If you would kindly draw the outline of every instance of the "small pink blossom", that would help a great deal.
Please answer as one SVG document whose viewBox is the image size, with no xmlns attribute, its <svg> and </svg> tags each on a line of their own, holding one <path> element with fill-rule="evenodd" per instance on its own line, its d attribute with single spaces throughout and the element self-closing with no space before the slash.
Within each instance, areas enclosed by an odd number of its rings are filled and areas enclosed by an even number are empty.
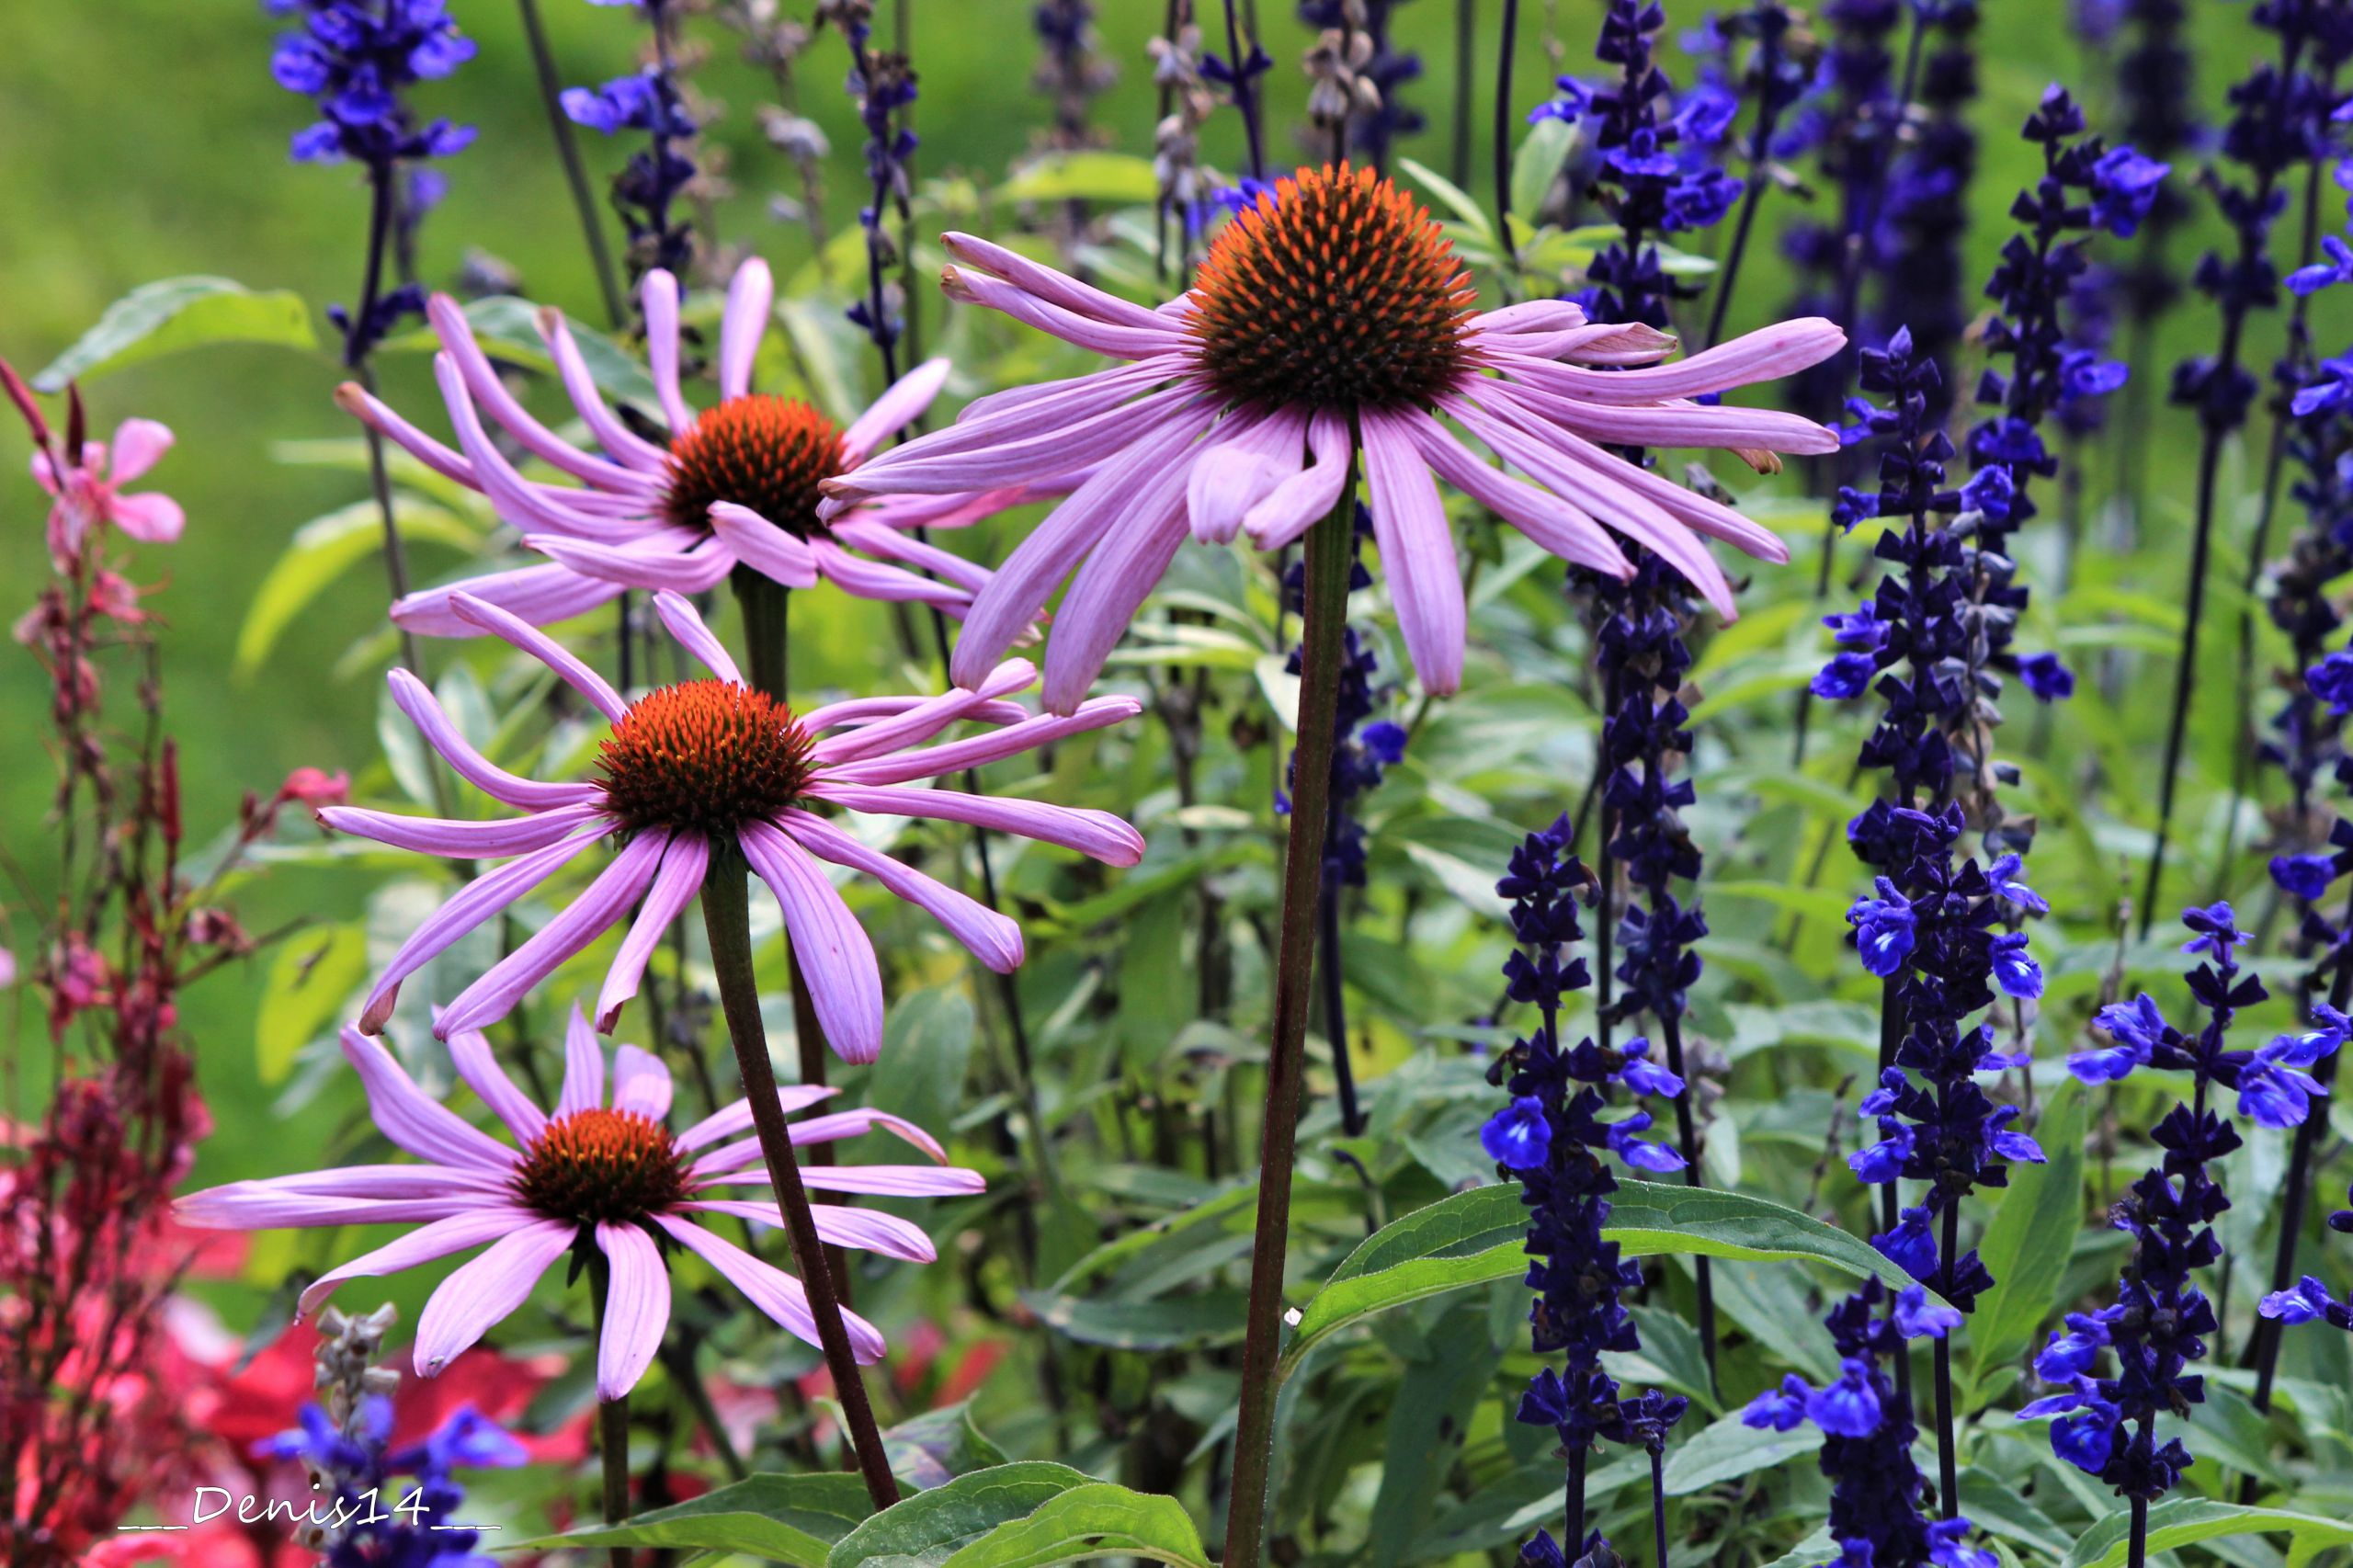
<svg viewBox="0 0 2353 1568">
<path fill-rule="evenodd" d="M 136 540 L 153 543 L 176 542 L 184 528 L 184 511 L 176 501 L 159 492 L 124 494 L 120 487 L 141 478 L 164 456 L 175 440 L 170 428 L 152 419 L 131 418 L 120 424 L 111 443 L 84 442 L 78 459 L 62 465 L 46 450 L 35 450 L 30 464 L 33 478 L 54 500 L 47 524 L 48 548 L 61 570 L 79 556 L 93 528 L 109 523 Z"/>
<path fill-rule="evenodd" d="M 279 789 L 278 798 L 281 802 L 298 801 L 314 810 L 328 806 L 347 804 L 350 798 L 350 779 L 347 771 L 338 770 L 331 775 L 315 767 L 304 766 L 292 770 Z"/>
</svg>

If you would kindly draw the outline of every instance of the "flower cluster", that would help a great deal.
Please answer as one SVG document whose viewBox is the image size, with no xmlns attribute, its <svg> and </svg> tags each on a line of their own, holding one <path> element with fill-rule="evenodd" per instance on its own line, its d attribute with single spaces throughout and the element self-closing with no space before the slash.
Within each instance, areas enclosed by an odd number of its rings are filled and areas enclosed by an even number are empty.
<svg viewBox="0 0 2353 1568">
<path fill-rule="evenodd" d="M 1977 0 L 1908 0 L 1915 31 L 1909 71 L 1914 101 L 1898 108 L 1908 123 L 1901 154 L 1890 154 L 1882 197 L 1872 210 L 1871 222 L 1883 231 L 1867 241 L 1882 285 L 1876 320 L 1909 328 L 1922 355 L 1939 363 L 1952 363 L 1971 318 L 1963 244 L 1969 228 L 1969 191 L 1976 164 L 1976 138 L 1969 114 L 1977 91 L 1974 32 L 1979 20 Z"/>
<path fill-rule="evenodd" d="M 1346 116 L 1347 149 L 1376 169 L 1386 169 L 1394 141 L 1419 133 L 1427 123 L 1422 114 L 1400 97 L 1403 86 L 1421 77 L 1423 63 L 1417 51 L 1395 48 L 1391 36 L 1392 12 L 1400 0 L 1300 0 L 1300 19 L 1313 28 L 1364 40 L 1347 63 L 1357 85 L 1352 111 Z"/>
<path fill-rule="evenodd" d="M 2324 403 L 2299 392 L 2303 413 L 2291 413 L 2282 430 L 2284 455 L 2291 466 L 2290 499 L 2302 509 L 2305 520 L 2280 558 L 2267 566 L 2263 586 L 2266 614 L 2288 641 L 2290 676 L 2280 682 L 2285 690 L 2256 754 L 2260 761 L 2279 769 L 2289 787 L 2289 801 L 2274 813 L 2276 848 L 2269 863 L 2271 880 L 2303 910 L 2302 939 L 2308 950 L 2334 947 L 2337 933 L 2315 905 L 2340 873 L 2353 831 L 2319 804 L 2314 786 L 2333 766 L 2347 784 L 2341 710 L 2325 699 L 2306 672 L 2318 670 L 2344 622 L 2331 588 L 2353 565 L 2353 399 Z M 2283 374 L 2297 376 L 2293 361 L 2283 363 Z"/>
<path fill-rule="evenodd" d="M 2212 1166 L 2243 1142 L 2234 1125 L 2208 1104 L 2217 1089 L 2237 1088 L 2241 1113 L 2278 1127 L 2302 1120 L 2309 1080 L 2299 1071 L 2344 1041 L 2341 1019 L 2312 1036 L 2280 1040 L 2255 1053 L 2228 1049 L 2227 1034 L 2237 1012 L 2266 999 L 2261 981 L 2243 973 L 2236 949 L 2248 940 L 2227 903 L 2183 914 L 2193 937 L 2183 950 L 2201 960 L 2188 976 L 2188 991 L 2205 1019 L 2194 1035 L 2175 1029 L 2148 994 L 2106 1007 L 2094 1021 L 2113 1044 L 2070 1058 L 2070 1072 L 2086 1083 L 2114 1082 L 2140 1067 L 2190 1072 L 2192 1099 L 2177 1105 L 2152 1131 L 2163 1160 L 2136 1181 L 2114 1210 L 2114 1223 L 2135 1242 L 2114 1303 L 2093 1313 L 2071 1313 L 2035 1360 L 2036 1375 L 2065 1389 L 2022 1408 L 2021 1419 L 2056 1416 L 2049 1435 L 2054 1453 L 2131 1497 L 2151 1502 L 2174 1487 L 2191 1457 L 2178 1437 L 2158 1443 L 2154 1431 L 2159 1415 L 2182 1414 L 2204 1398 L 2203 1378 L 2190 1370 L 2219 1327 L 2214 1311 L 2191 1277 L 2221 1255 L 2211 1223 L 2230 1206 Z M 2117 1376 L 2093 1377 L 2102 1349 L 2114 1350 Z"/>
<path fill-rule="evenodd" d="M 465 1494 L 451 1474 L 459 1467 L 515 1467 L 529 1458 L 522 1444 L 469 1405 L 459 1408 L 421 1443 L 394 1445 L 392 1396 L 399 1374 L 373 1365 L 395 1314 L 389 1304 L 361 1318 L 349 1318 L 331 1308 L 322 1320 L 315 1381 L 325 1403 L 303 1405 L 298 1427 L 256 1444 L 255 1457 L 303 1461 L 315 1495 L 297 1537 L 328 1568 L 369 1568 L 388 1563 L 405 1568 L 469 1568 L 486 1560 L 474 1552 L 481 1533 L 460 1519 Z"/>
<path fill-rule="evenodd" d="M 892 213 L 904 221 L 912 196 L 912 161 L 919 142 L 904 122 L 904 111 L 918 98 L 917 77 L 906 54 L 873 49 L 870 5 L 857 0 L 822 9 L 840 26 L 852 52 L 852 67 L 847 85 L 866 133 L 863 150 L 870 195 L 859 214 L 869 264 L 868 294 L 848 308 L 848 319 L 865 332 L 882 355 L 887 373 L 895 373 L 895 347 L 904 328 L 904 301 L 885 274 L 900 255 L 887 227 Z"/>
<path fill-rule="evenodd" d="M 437 118 L 419 127 L 403 98 L 404 90 L 419 81 L 446 77 L 474 55 L 475 44 L 460 33 L 445 0 L 263 0 L 268 13 L 301 18 L 301 27 L 280 40 L 271 60 L 272 75 L 280 86 L 315 101 L 321 119 L 294 135 L 290 151 L 297 161 L 329 162 L 350 158 L 381 168 L 399 161 L 448 156 L 464 149 L 473 140 L 474 130 Z"/>
<path fill-rule="evenodd" d="M 1577 904 L 1592 897 L 1592 876 L 1568 849 L 1574 828 L 1565 817 L 1518 846 L 1496 891 L 1512 901 L 1510 916 L 1518 944 L 1505 966 L 1510 1001 L 1539 1009 L 1539 1026 L 1490 1065 L 1489 1078 L 1514 1096 L 1482 1130 L 1482 1145 L 1508 1178 L 1519 1182 L 1529 1215 L 1528 1285 L 1538 1293 L 1529 1317 L 1538 1355 L 1565 1358 L 1561 1370 L 1548 1364 L 1533 1380 L 1518 1411 L 1520 1421 L 1554 1427 L 1570 1461 L 1574 1500 L 1570 1536 L 1583 1552 L 1582 1483 L 1586 1458 L 1598 1441 L 1657 1443 L 1685 1407 L 1681 1398 L 1620 1400 L 1619 1384 L 1601 1367 L 1602 1353 L 1637 1349 L 1639 1336 L 1620 1291 L 1641 1285 L 1642 1274 L 1603 1234 L 1616 1182 L 1603 1155 L 1613 1153 L 1638 1170 L 1672 1171 L 1683 1163 L 1673 1151 L 1639 1138 L 1652 1119 L 1641 1110 L 1613 1123 L 1601 1118 L 1613 1085 L 1639 1095 L 1679 1095 L 1683 1082 L 1651 1061 L 1643 1039 L 1612 1050 L 1588 1038 L 1571 1048 L 1561 1044 L 1560 1021 L 1564 996 L 1589 984 L 1587 963 L 1572 948 L 1582 937 Z M 1541 1532 L 1529 1551 L 1540 1562 L 1560 1550 Z"/>
<path fill-rule="evenodd" d="M 669 53 L 670 0 L 647 0 L 645 11 L 654 30 L 656 59 L 652 65 L 593 87 L 569 87 L 560 97 L 563 112 L 573 121 L 609 136 L 626 130 L 646 132 L 648 144 L 631 156 L 613 182 L 610 197 L 627 229 L 632 277 L 655 268 L 682 273 L 693 260 L 694 236 L 691 222 L 673 211 L 679 198 L 699 171 L 690 148 L 699 127 L 679 89 Z"/>
</svg>

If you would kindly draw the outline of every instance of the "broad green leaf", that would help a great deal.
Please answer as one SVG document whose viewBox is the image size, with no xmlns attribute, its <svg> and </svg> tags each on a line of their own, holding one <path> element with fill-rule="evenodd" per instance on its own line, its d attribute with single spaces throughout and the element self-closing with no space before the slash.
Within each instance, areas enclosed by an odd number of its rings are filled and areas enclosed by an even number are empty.
<svg viewBox="0 0 2353 1568">
<path fill-rule="evenodd" d="M 1808 1423 L 1783 1433 L 1747 1427 L 1737 1411 L 1683 1438 L 1669 1449 L 1664 1473 L 1664 1491 L 1670 1496 L 1688 1495 L 1722 1482 L 1746 1476 L 1818 1450 L 1824 1439 L 1820 1430 Z"/>
<path fill-rule="evenodd" d="M 1396 1568 L 1419 1527 L 1426 1522 L 1460 1450 L 1472 1413 L 1490 1383 L 1502 1354 L 1486 1324 L 1485 1305 L 1473 1299 L 1444 1313 L 1422 1343 L 1428 1354 L 1407 1361 L 1389 1413 L 1380 1484 L 1370 1513 L 1370 1551 L 1376 1568 Z"/>
<path fill-rule="evenodd" d="M 1058 1494 L 1093 1483 L 1088 1475 L 1064 1465 L 1045 1461 L 1019 1461 L 972 1471 L 912 1496 L 866 1519 L 835 1542 L 826 1559 L 826 1568 L 938 1568 L 958 1551 L 1000 1525 L 1022 1519 Z"/>
<path fill-rule="evenodd" d="M 529 301 L 508 295 L 492 295 L 466 303 L 463 312 L 477 336 L 499 358 L 552 375 L 555 367 L 535 322 L 541 307 Z M 609 336 L 577 321 L 568 319 L 566 324 L 595 383 L 610 398 L 658 415 L 659 400 L 650 375 L 636 358 Z M 438 347 L 438 338 L 427 328 L 419 327 L 385 340 L 381 347 L 393 350 L 431 351 Z"/>
<path fill-rule="evenodd" d="M 1001 200 L 1051 202 L 1081 200 L 1130 204 L 1152 203 L 1158 199 L 1160 186 L 1150 159 L 1098 150 L 1046 155 L 1030 163 L 993 193 Z"/>
<path fill-rule="evenodd" d="M 278 945 L 258 1003 L 256 1028 L 256 1070 L 263 1084 L 282 1083 L 301 1047 L 320 1032 L 366 976 L 369 965 L 364 928 L 354 922 L 303 933 Z"/>
<path fill-rule="evenodd" d="M 1111 1483 L 1095 1483 L 1053 1495 L 1025 1518 L 1001 1525 L 949 1557 L 941 1568 L 1047 1568 L 1050 1564 L 1109 1556 L 1139 1557 L 1171 1564 L 1173 1568 L 1208 1568 L 1208 1556 L 1193 1523 L 1175 1497 L 1137 1493 Z"/>
<path fill-rule="evenodd" d="M 1983 1530 L 2030 1546 L 2052 1559 L 2063 1555 L 2068 1548 L 2068 1537 L 2031 1501 L 2021 1494 L 2016 1483 L 1972 1468 L 1961 1471 L 1960 1480 L 1961 1512 Z"/>
<path fill-rule="evenodd" d="M 233 672 L 242 681 L 257 672 L 286 629 L 339 576 L 382 549 L 381 516 L 373 501 L 362 499 L 315 518 L 298 528 L 257 589 L 238 636 Z M 479 544 L 480 530 L 452 511 L 415 495 L 395 493 L 392 516 L 404 541 L 430 540 L 469 551 Z"/>
<path fill-rule="evenodd" d="M 969 1399 L 924 1413 L 884 1430 L 881 1436 L 893 1471 L 919 1488 L 937 1488 L 961 1475 L 1006 1464 L 1006 1455 L 972 1423 Z"/>
<path fill-rule="evenodd" d="M 757 1474 L 683 1503 L 640 1514 L 618 1526 L 591 1525 L 568 1533 L 501 1545 L 502 1550 L 586 1549 L 614 1547 L 731 1551 L 788 1563 L 793 1568 L 825 1568 L 828 1549 L 870 1515 L 870 1506 L 862 1482 L 853 1474 L 838 1472 L 799 1475 Z"/>
<path fill-rule="evenodd" d="M 1681 1254 L 1755 1261 L 1810 1260 L 1827 1264 L 1858 1278 L 1876 1278 L 1897 1289 L 1915 1283 L 1909 1276 L 1860 1239 L 1785 1206 L 1745 1194 L 1666 1183 L 1622 1181 L 1611 1198 L 1611 1212 L 1606 1233 L 1629 1256 Z"/>
<path fill-rule="evenodd" d="M 63 391 L 68 384 L 176 351 L 215 344 L 236 343 L 271 345 L 301 350 L 315 348 L 317 341 L 305 301 L 291 290 L 254 291 L 228 278 L 195 276 L 162 279 L 143 285 L 108 305 L 97 324 L 31 379 L 33 387 L 47 393 Z"/>
<path fill-rule="evenodd" d="M 1509 182 L 1513 212 L 1531 216 L 1540 212 L 1544 199 L 1578 135 L 1574 122 L 1565 119 L 1550 118 L 1535 121 L 1514 153 Z"/>
<path fill-rule="evenodd" d="M 2321 1547 L 2353 1544 L 2353 1522 L 2276 1509 L 2240 1506 L 2211 1499 L 2188 1497 L 2158 1503 L 2149 1510 L 2147 1545 L 2151 1557 L 2189 1544 L 2234 1535 L 2285 1533 L 2291 1537 L 2291 1562 L 2301 1562 Z M 2080 1536 L 2066 1556 L 2063 1568 L 2114 1568 L 2127 1561 L 2131 1515 L 2120 1503 L 2112 1514 L 2100 1519 Z"/>
<path fill-rule="evenodd" d="M 1022 1291 L 1022 1300 L 1047 1325 L 1080 1343 L 1130 1350 L 1192 1348 L 1238 1342 L 1244 1335 L 1245 1295 L 1240 1290 L 1229 1289 L 1151 1301 L 1129 1301 L 1079 1299 L 1040 1291 Z"/>
<path fill-rule="evenodd" d="M 1994 1369 L 2012 1362 L 2032 1344 L 2036 1331 L 2052 1310 L 2082 1217 L 2083 1154 L 2086 1111 L 2081 1085 L 2070 1082 L 2049 1100 L 2035 1131 L 2048 1163 L 2013 1166 L 2008 1187 L 1981 1242 L 1979 1253 L 1996 1281 L 1969 1322 L 1972 1394 Z"/>
</svg>

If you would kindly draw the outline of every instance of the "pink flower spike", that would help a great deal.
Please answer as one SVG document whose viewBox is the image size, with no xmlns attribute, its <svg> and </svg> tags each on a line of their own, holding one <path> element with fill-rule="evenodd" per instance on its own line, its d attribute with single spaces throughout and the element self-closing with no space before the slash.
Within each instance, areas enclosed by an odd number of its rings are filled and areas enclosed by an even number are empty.
<svg viewBox="0 0 2353 1568">
<path fill-rule="evenodd" d="M 628 589 L 700 594 L 743 565 L 790 588 L 829 583 L 854 597 L 932 603 L 960 614 L 989 572 L 912 537 L 925 527 L 961 526 L 1064 488 L 1058 475 L 1020 475 L 1005 484 L 946 488 L 922 507 L 828 500 L 823 486 L 847 480 L 937 396 L 949 374 L 945 359 L 920 364 L 844 427 L 807 403 L 750 390 L 760 342 L 771 314 L 775 286 L 765 263 L 753 258 L 732 279 L 719 335 L 721 401 L 698 413 L 683 395 L 679 285 L 666 271 L 649 271 L 641 289 L 651 375 L 668 432 L 658 441 L 630 428 L 608 404 L 562 315 L 542 310 L 536 319 L 565 391 L 600 452 L 574 447 L 532 414 L 499 379 L 459 306 L 438 297 L 428 310 L 444 347 L 434 363 L 457 449 L 421 431 L 356 385 L 338 390 L 338 403 L 445 477 L 479 492 L 549 564 L 405 596 L 394 614 L 405 630 L 436 636 L 476 636 L 483 625 L 455 611 L 455 596 L 465 592 L 538 627 L 593 609 Z M 165 525 L 160 507 L 135 497 L 123 527 L 152 531 Z M 526 476 L 508 453 L 517 449 L 555 471 L 554 483 Z"/>
<path fill-rule="evenodd" d="M 325 1272 L 301 1296 L 300 1311 L 313 1313 L 347 1279 L 392 1275 L 481 1247 L 433 1291 L 418 1324 L 415 1364 L 421 1376 L 436 1376 L 523 1304 L 568 1252 L 593 1245 L 610 1267 L 596 1378 L 600 1399 L 625 1395 L 652 1363 L 668 1324 L 673 1293 L 663 1243 L 671 1242 L 708 1261 L 772 1318 L 813 1346 L 818 1339 L 799 1280 L 722 1240 L 701 1221 L 713 1214 L 778 1222 L 775 1202 L 756 1191 L 739 1199 L 710 1192 L 712 1165 L 740 1157 L 733 1146 L 694 1160 L 693 1151 L 751 1127 L 749 1105 L 738 1100 L 678 1136 L 665 1125 L 672 1106 L 668 1071 L 649 1052 L 623 1044 L 608 1075 L 603 1052 L 574 1007 L 563 1101 L 543 1113 L 494 1064 L 480 1034 L 455 1031 L 450 1047 L 460 1074 L 522 1142 L 503 1143 L 424 1096 L 380 1044 L 347 1030 L 345 1048 L 363 1072 L 379 1130 L 425 1163 L 350 1166 L 211 1188 L 180 1199 L 175 1211 L 189 1226 L 245 1230 L 401 1222 L 416 1228 Z M 833 1163 L 811 1185 L 824 1191 L 911 1198 L 982 1191 L 978 1173 L 955 1167 Z M 930 1261 L 936 1251 L 921 1225 L 901 1217 L 829 1203 L 812 1206 L 825 1242 L 908 1262 Z M 874 1128 L 892 1131 L 944 1161 L 938 1142 L 904 1120 L 869 1108 L 794 1123 L 795 1142 L 834 1142 Z M 845 1314 L 860 1358 L 878 1360 L 886 1346 L 870 1323 Z M 800 1109 L 834 1091 L 791 1086 L 779 1096 L 787 1110 Z M 756 1140 L 745 1139 L 740 1159 L 758 1159 Z M 766 1173 L 724 1178 L 755 1187 Z"/>
</svg>

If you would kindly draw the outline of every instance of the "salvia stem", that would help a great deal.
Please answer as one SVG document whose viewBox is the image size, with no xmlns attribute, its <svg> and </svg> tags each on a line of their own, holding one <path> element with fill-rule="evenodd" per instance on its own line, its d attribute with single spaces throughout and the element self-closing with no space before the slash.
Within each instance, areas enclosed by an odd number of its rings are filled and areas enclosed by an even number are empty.
<svg viewBox="0 0 2353 1568">
<path fill-rule="evenodd" d="M 1664 1491 L 1664 1446 L 1662 1442 L 1652 1447 L 1650 1452 L 1652 1518 L 1655 1553 L 1656 1568 L 1668 1568 L 1668 1561 L 1665 1521 L 1665 1494 Z"/>
<path fill-rule="evenodd" d="M 1699 1167 L 1699 1151 L 1693 1108 L 1694 1085 L 1686 1066 L 1679 1016 L 1668 1016 L 1662 1020 L 1667 1070 L 1683 1082 L 1684 1086 L 1674 1101 L 1677 1119 L 1677 1148 L 1684 1160 L 1684 1177 L 1687 1187 L 1704 1186 Z M 1716 1312 L 1710 1260 L 1703 1256 L 1695 1258 L 1696 1317 L 1703 1355 L 1712 1391 L 1716 1388 L 1718 1339 Z"/>
<path fill-rule="evenodd" d="M 1512 105 L 1511 88 L 1517 26 L 1518 0 L 1502 0 L 1502 16 L 1498 51 L 1493 126 L 1493 173 L 1497 220 L 1496 239 L 1507 256 L 1501 287 L 1507 301 L 1518 295 L 1517 250 L 1509 239 Z"/>
<path fill-rule="evenodd" d="M 1304 1079 L 1304 1040 L 1318 933 L 1317 907 L 1323 890 L 1324 835 L 1314 826 L 1326 821 L 1356 504 L 1353 458 L 1335 510 L 1310 529 L 1305 546 L 1298 735 L 1283 881 L 1256 1212 L 1223 1568 L 1257 1568 L 1262 1551 L 1271 1463 L 1276 1369 L 1282 1332 L 1282 1294 L 1296 1131 Z"/>
<path fill-rule="evenodd" d="M 1933 1345 L 1934 1393 L 1938 1449 L 1938 1509 L 1944 1519 L 1959 1517 L 1958 1466 L 1951 1366 L 1950 1334 L 1938 1335 Z M 1958 1223 L 1960 1204 L 1957 1198 L 1948 1201 L 1942 1214 L 1940 1288 L 1950 1290 L 1959 1253 Z"/>
<path fill-rule="evenodd" d="M 842 1306 L 801 1176 L 769 1057 L 753 960 L 746 888 L 748 869 L 732 851 L 723 863 L 713 865 L 701 891 L 702 913 L 721 1002 L 756 1133 L 781 1213 L 793 1263 L 802 1282 L 859 1471 L 873 1506 L 880 1511 L 900 1498 L 843 1318 Z"/>
<path fill-rule="evenodd" d="M 2223 431 L 2211 424 L 2200 445 L 2197 479 L 2195 517 L 2184 628 L 2176 670 L 2164 758 L 2159 782 L 2159 817 L 2138 912 L 2138 937 L 2146 940 L 2152 928 L 2166 858 L 2177 774 L 2195 685 L 2198 651 L 2211 550 L 2215 494 Z M 2226 315 L 2221 366 L 2235 365 L 2239 319 L 2235 313 Z"/>
<path fill-rule="evenodd" d="M 561 109 L 561 85 L 537 0 L 517 0 L 542 103 L 590 257 L 591 266 L 610 325 L 619 330 L 628 322 L 628 310 L 615 273 L 611 255 L 570 119 Z"/>
<path fill-rule="evenodd" d="M 1325 1031 L 1333 1060 L 1337 1099 L 1344 1131 L 1350 1138 L 1361 1134 L 1365 1127 L 1353 1072 L 1347 1031 L 1340 945 L 1343 887 L 1336 886 L 1324 890 L 1318 915 L 1320 954 L 1319 968 Z M 1337 816 L 1336 808 L 1327 825 L 1327 841 Z"/>
<path fill-rule="evenodd" d="M 2144 1568 L 2147 1559 L 2148 1501 L 2137 1496 L 2131 1499 L 2128 1560 L 2129 1568 Z"/>
</svg>

